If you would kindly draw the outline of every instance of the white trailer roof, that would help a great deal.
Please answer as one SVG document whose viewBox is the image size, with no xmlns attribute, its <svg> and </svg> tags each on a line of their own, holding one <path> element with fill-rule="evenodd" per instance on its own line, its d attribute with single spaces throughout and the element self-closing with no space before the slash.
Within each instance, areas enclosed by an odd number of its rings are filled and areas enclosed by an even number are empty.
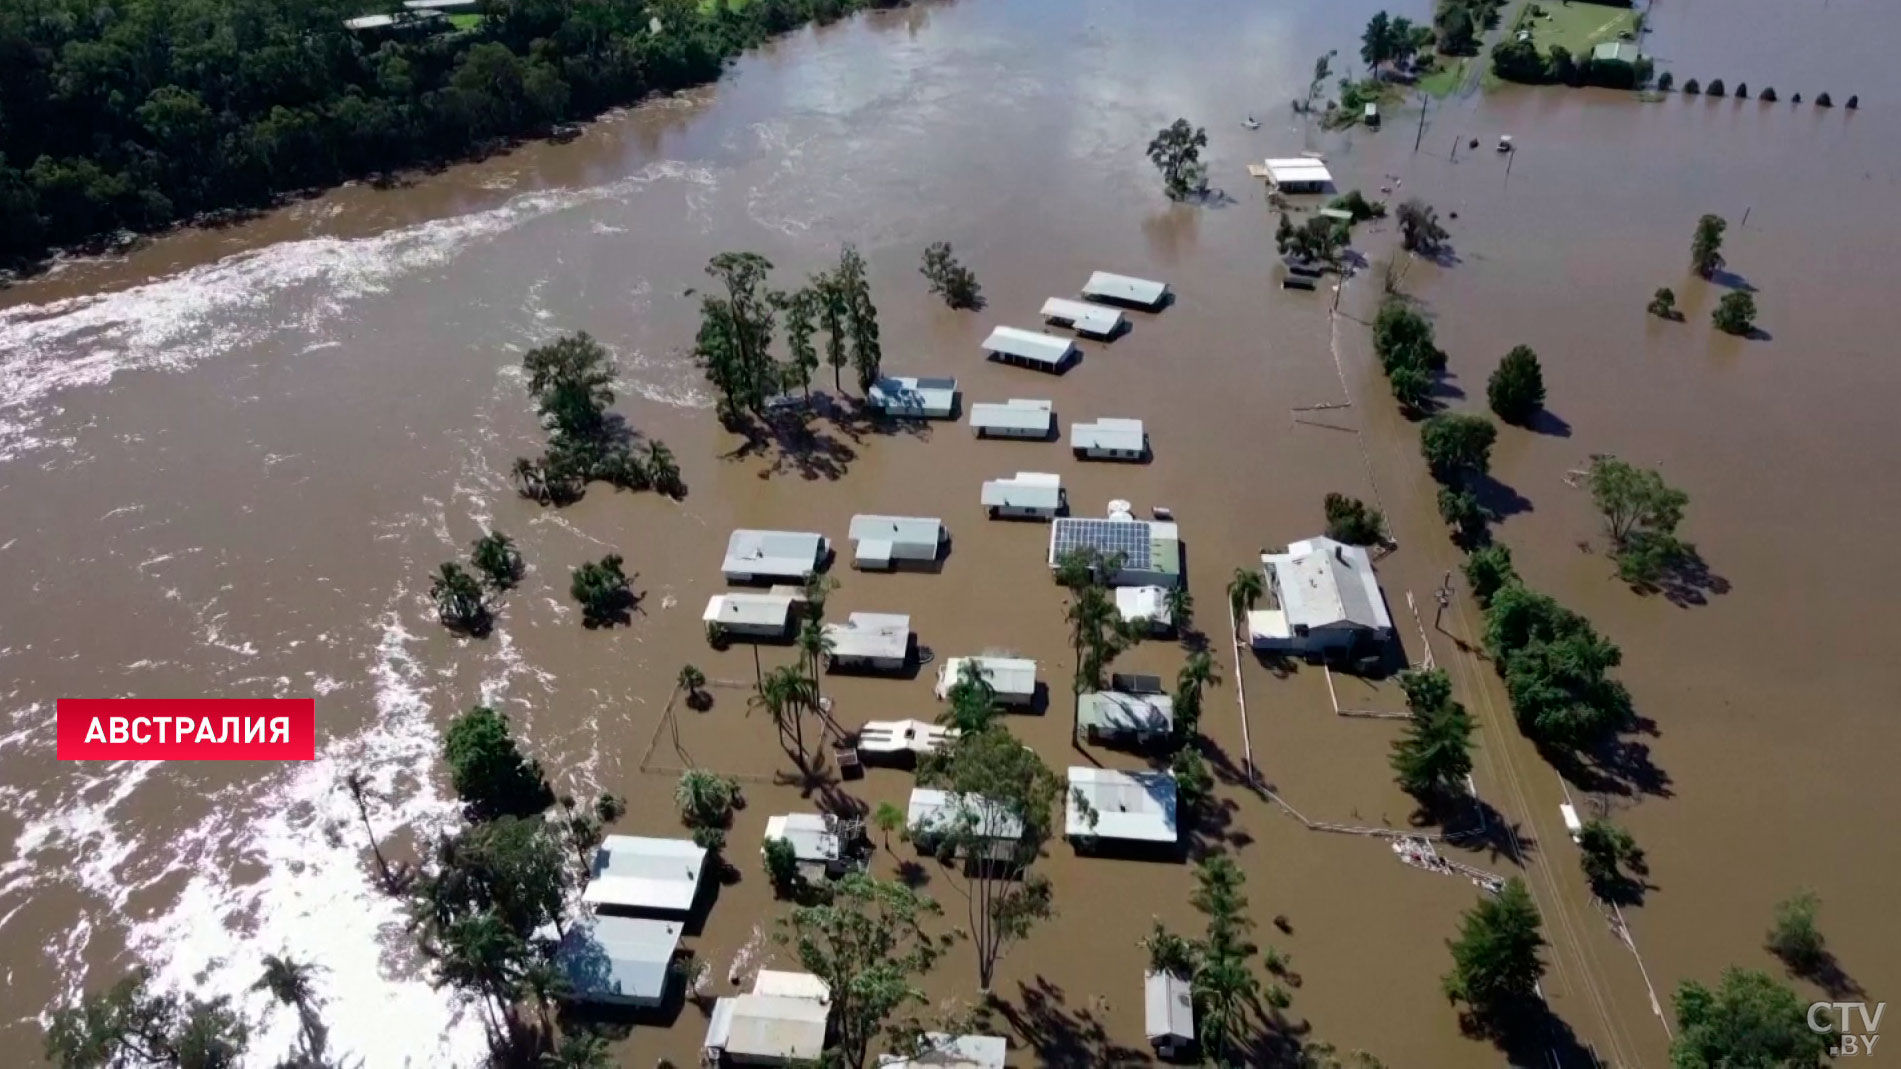
<svg viewBox="0 0 1901 1069">
<path fill-rule="evenodd" d="M 795 813 L 772 816 L 768 820 L 764 836 L 764 840 L 783 839 L 792 845 L 799 861 L 835 861 L 841 856 L 841 843 L 831 823 L 823 814 Z"/>
<path fill-rule="evenodd" d="M 833 643 L 832 657 L 880 659 L 902 659 L 907 655 L 911 630 L 909 615 L 857 612 L 850 614 L 844 624 L 826 624 L 824 630 Z"/>
<path fill-rule="evenodd" d="M 888 753 L 911 752 L 917 754 L 933 752 L 955 735 L 955 729 L 917 720 L 868 721 L 859 728 L 857 747 L 862 753 Z"/>
<path fill-rule="evenodd" d="M 609 905 L 672 912 L 688 912 L 693 906 L 707 852 L 689 840 L 609 835 L 595 853 L 591 869 L 591 877 L 583 893 L 583 902 L 596 905 Z"/>
<path fill-rule="evenodd" d="M 1144 423 L 1138 419 L 1104 417 L 1092 422 L 1071 424 L 1071 446 L 1075 449 L 1097 449 L 1141 452 L 1146 446 L 1146 437 Z"/>
<path fill-rule="evenodd" d="M 1159 586 L 1117 587 L 1114 592 L 1117 611 L 1125 621 L 1145 620 L 1156 626 L 1165 627 L 1173 621 L 1167 605 L 1167 589 Z"/>
<path fill-rule="evenodd" d="M 563 932 L 555 958 L 577 996 L 586 1000 L 658 1004 L 664 999 L 671 963 L 682 935 L 680 922 L 584 913 Z"/>
<path fill-rule="evenodd" d="M 915 787 L 908 798 L 907 823 L 909 827 L 929 832 L 952 831 L 967 823 L 977 837 L 1001 840 L 1016 840 L 1022 836 L 1024 829 L 1019 818 L 1002 806 L 977 795 L 961 796 L 940 789 Z"/>
<path fill-rule="evenodd" d="M 1276 184 L 1289 183 L 1315 183 L 1328 184 L 1333 181 L 1330 172 L 1322 161 L 1308 157 L 1271 158 L 1264 161 L 1270 177 Z"/>
<path fill-rule="evenodd" d="M 1037 663 L 1030 659 L 977 656 L 973 657 L 952 657 L 945 660 L 938 673 L 935 694 L 940 699 L 946 698 L 951 688 L 957 683 L 966 662 L 975 662 L 981 675 L 999 696 L 1033 696 L 1036 689 Z"/>
<path fill-rule="evenodd" d="M 972 427 L 1004 430 L 1033 431 L 1047 435 L 1054 419 L 1053 404 L 1049 400 L 1012 399 L 1004 403 L 976 403 L 971 406 L 969 421 Z"/>
<path fill-rule="evenodd" d="M 1002 353 L 1024 360 L 1054 368 L 1066 362 L 1075 351 L 1075 344 L 1067 338 L 1006 326 L 999 326 L 992 331 L 981 347 L 987 352 Z"/>
<path fill-rule="evenodd" d="M 823 1053 L 829 1007 L 829 989 L 814 976 L 761 970 L 751 993 L 717 1000 L 704 1044 L 706 1050 L 730 1055 L 737 1060 L 793 1062 L 814 1061 Z"/>
<path fill-rule="evenodd" d="M 876 381 L 867 393 L 867 402 L 874 407 L 886 408 L 913 409 L 929 412 L 948 412 L 954 408 L 958 382 L 952 378 L 884 377 Z"/>
<path fill-rule="evenodd" d="M 1195 1036 L 1191 983 L 1187 980 L 1167 972 L 1149 971 L 1145 973 L 1145 1013 L 1146 1035 L 1151 1041 L 1170 1038 L 1191 1042 Z"/>
<path fill-rule="evenodd" d="M 1177 787 L 1174 778 L 1164 771 L 1126 772 L 1090 766 L 1071 766 L 1068 770 L 1069 789 L 1066 818 L 1066 835 L 1118 840 L 1171 843 L 1178 841 L 1177 814 Z M 1078 802 L 1078 797 L 1090 807 L 1086 811 Z M 1096 815 L 1093 825 L 1089 818 L 1090 810 Z"/>
<path fill-rule="evenodd" d="M 766 593 L 731 592 L 710 597 L 702 621 L 733 626 L 787 626 L 794 601 L 790 596 Z"/>
<path fill-rule="evenodd" d="M 936 547 L 942 541 L 944 526 L 941 519 L 933 517 L 909 517 L 862 514 L 852 517 L 847 537 L 854 541 L 880 540 L 899 545 Z"/>
<path fill-rule="evenodd" d="M 1042 307 L 1040 312 L 1045 318 L 1068 323 L 1078 330 L 1087 333 L 1105 336 L 1112 334 L 1121 327 L 1125 317 L 1121 311 L 1101 305 L 1064 298 L 1049 298 Z"/>
<path fill-rule="evenodd" d="M 1165 734 L 1173 728 L 1173 700 L 1166 694 L 1133 694 L 1111 691 L 1082 693 L 1078 700 L 1078 719 L 1083 726 L 1139 734 Z"/>
<path fill-rule="evenodd" d="M 1161 303 L 1169 290 L 1165 283 L 1102 271 L 1095 271 L 1081 291 L 1084 297 L 1106 299 L 1151 306 Z"/>
<path fill-rule="evenodd" d="M 930 1031 L 923 1036 L 916 1053 L 909 1055 L 890 1053 L 880 1055 L 878 1065 L 882 1069 L 1006 1069 L 1008 1046 L 1005 1037 L 980 1035 L 953 1035 Z"/>
<path fill-rule="evenodd" d="M 1372 629 L 1390 629 L 1392 625 L 1368 554 L 1363 547 L 1347 545 L 1323 536 L 1293 543 L 1286 554 L 1263 555 L 1263 564 L 1274 568 L 1279 581 L 1278 590 L 1286 622 L 1291 627 L 1315 628 L 1344 625 Z"/>
<path fill-rule="evenodd" d="M 722 569 L 723 573 L 731 573 L 799 578 L 815 570 L 824 553 L 826 539 L 818 533 L 766 530 L 738 529 L 731 534 Z"/>
<path fill-rule="evenodd" d="M 1040 508 L 1056 509 L 1062 504 L 1061 484 L 1059 475 L 1043 473 L 1020 472 L 1010 478 L 987 481 L 982 486 L 981 503 L 985 506 Z"/>
</svg>

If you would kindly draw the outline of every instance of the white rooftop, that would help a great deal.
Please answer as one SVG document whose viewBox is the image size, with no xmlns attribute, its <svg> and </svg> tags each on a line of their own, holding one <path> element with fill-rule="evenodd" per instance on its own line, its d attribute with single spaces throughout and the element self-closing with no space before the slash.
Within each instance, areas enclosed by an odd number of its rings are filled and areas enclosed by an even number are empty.
<svg viewBox="0 0 1901 1069">
<path fill-rule="evenodd" d="M 745 529 L 738 529 L 731 534 L 722 569 L 723 573 L 800 578 L 816 569 L 824 554 L 826 543 L 824 536 L 816 533 Z"/>
<path fill-rule="evenodd" d="M 907 812 L 907 825 L 913 829 L 942 832 L 959 829 L 967 825 L 976 837 L 1001 840 L 1016 840 L 1024 833 L 1022 823 L 1014 813 L 980 796 L 958 796 L 940 789 L 918 787 L 910 793 Z"/>
<path fill-rule="evenodd" d="M 970 412 L 970 423 L 973 427 L 1033 431 L 1047 435 L 1053 420 L 1053 405 L 1049 400 L 1012 399 L 1004 403 L 987 402 L 972 404 Z"/>
<path fill-rule="evenodd" d="M 879 1056 L 878 1066 L 882 1069 L 1005 1069 L 1008 1051 L 1007 1041 L 1004 1037 L 981 1035 L 954 1035 L 938 1032 L 929 1032 L 922 1037 L 917 1053 L 909 1055 L 887 1053 Z"/>
<path fill-rule="evenodd" d="M 764 836 L 764 840 L 783 839 L 791 844 L 798 859 L 802 861 L 835 861 L 841 856 L 841 845 L 831 822 L 823 814 L 795 813 L 772 816 L 768 820 Z"/>
<path fill-rule="evenodd" d="M 776 1063 L 815 1061 L 823 1052 L 830 1006 L 830 992 L 821 979 L 805 974 L 761 970 L 750 993 L 717 999 L 704 1044 L 705 1049 L 727 1055 L 738 1061 Z"/>
<path fill-rule="evenodd" d="M 1078 719 L 1085 728 L 1096 727 L 1106 731 L 1153 735 L 1169 733 L 1173 724 L 1173 700 L 1168 694 L 1134 694 L 1111 691 L 1082 693 L 1078 699 Z"/>
<path fill-rule="evenodd" d="M 992 331 L 981 347 L 987 352 L 1002 353 L 1024 360 L 1054 368 L 1066 362 L 1075 350 L 1075 344 L 1066 338 L 1007 326 L 999 326 Z"/>
<path fill-rule="evenodd" d="M 941 519 L 933 517 L 908 517 L 861 514 L 852 518 L 848 533 L 849 539 L 853 541 L 877 540 L 902 545 L 917 545 L 935 547 L 941 542 L 944 529 Z"/>
<path fill-rule="evenodd" d="M 1093 422 L 1072 424 L 1069 432 L 1072 449 L 1097 449 L 1141 452 L 1146 447 L 1146 436 L 1143 422 L 1138 419 L 1103 417 Z"/>
<path fill-rule="evenodd" d="M 1165 283 L 1096 270 L 1080 292 L 1086 297 L 1113 300 L 1142 305 L 1155 305 L 1161 303 L 1169 290 Z"/>
<path fill-rule="evenodd" d="M 833 642 L 832 657 L 883 659 L 902 659 L 907 656 L 911 630 L 909 615 L 856 612 L 850 614 L 844 624 L 826 624 L 824 631 Z"/>
<path fill-rule="evenodd" d="M 1116 840 L 1168 843 L 1178 842 L 1177 813 L 1177 787 L 1174 778 L 1164 771 L 1126 772 L 1090 766 L 1071 766 L 1068 771 L 1066 835 Z M 1079 796 L 1097 815 L 1093 825 L 1078 800 Z"/>
<path fill-rule="evenodd" d="M 1172 622 L 1167 603 L 1167 589 L 1159 586 L 1117 587 L 1114 592 L 1116 605 L 1119 615 L 1126 621 L 1144 620 L 1156 627 L 1166 627 Z"/>
<path fill-rule="evenodd" d="M 555 959 L 578 997 L 589 1000 L 659 1004 L 665 995 L 671 963 L 681 938 L 681 924 L 674 921 L 599 915 L 585 911 L 562 933 Z"/>
<path fill-rule="evenodd" d="M 984 656 L 970 657 L 952 657 L 945 660 L 939 670 L 934 693 L 940 699 L 947 698 L 950 689 L 959 681 L 965 662 L 975 662 L 982 677 L 1000 698 L 1034 696 L 1036 688 L 1037 663 L 1030 659 Z"/>
<path fill-rule="evenodd" d="M 949 412 L 954 408 L 957 389 L 956 378 L 885 377 L 876 381 L 867 394 L 867 403 L 873 406 L 883 408 L 915 409 L 926 412 Z"/>
<path fill-rule="evenodd" d="M 789 620 L 794 599 L 786 595 L 766 593 L 732 592 L 710 597 L 702 621 L 730 626 L 785 626 Z"/>
<path fill-rule="evenodd" d="M 879 754 L 909 752 L 919 755 L 935 751 L 956 734 L 954 729 L 918 720 L 901 720 L 897 721 L 866 721 L 859 730 L 857 748 L 862 752 Z"/>
<path fill-rule="evenodd" d="M 1346 625 L 1372 629 L 1390 629 L 1392 625 L 1369 556 L 1363 547 L 1347 545 L 1322 536 L 1293 543 L 1285 554 L 1263 554 L 1263 565 L 1272 567 L 1277 578 L 1281 607 L 1287 626 L 1313 628 Z"/>
<path fill-rule="evenodd" d="M 1067 322 L 1079 331 L 1100 336 L 1108 336 L 1120 328 L 1124 320 L 1123 312 L 1097 304 L 1063 298 L 1049 298 L 1042 307 L 1041 314 L 1047 319 Z"/>
<path fill-rule="evenodd" d="M 707 851 L 688 840 L 609 835 L 595 853 L 591 868 L 591 875 L 581 898 L 590 905 L 606 905 L 671 912 L 688 912 L 694 904 Z"/>
<path fill-rule="evenodd" d="M 982 488 L 981 503 L 985 506 L 1040 508 L 1056 509 L 1063 501 L 1060 475 L 1044 473 L 1019 472 L 1011 478 L 991 480 L 984 483 Z"/>
<path fill-rule="evenodd" d="M 1166 972 L 1148 971 L 1145 975 L 1145 1017 L 1146 1035 L 1151 1041 L 1168 1038 L 1191 1042 L 1195 1035 L 1191 984 L 1188 980 Z"/>
<path fill-rule="evenodd" d="M 1308 157 L 1271 158 L 1264 161 L 1270 177 L 1276 184 L 1291 183 L 1314 183 L 1329 184 L 1333 181 L 1330 172 L 1322 161 Z"/>
</svg>

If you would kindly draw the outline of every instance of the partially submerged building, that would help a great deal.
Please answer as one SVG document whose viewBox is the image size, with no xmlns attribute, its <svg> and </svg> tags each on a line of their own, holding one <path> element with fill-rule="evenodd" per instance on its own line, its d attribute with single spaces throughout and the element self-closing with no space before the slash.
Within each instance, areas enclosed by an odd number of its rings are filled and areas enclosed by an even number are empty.
<svg viewBox="0 0 1901 1069">
<path fill-rule="evenodd" d="M 1083 692 L 1078 698 L 1078 719 L 1086 738 L 1095 743 L 1115 742 L 1127 745 L 1146 746 L 1169 738 L 1173 730 L 1173 700 L 1169 695 L 1157 693 L 1134 694 L 1115 691 Z"/>
<path fill-rule="evenodd" d="M 722 571 L 727 581 L 735 583 L 763 583 L 781 580 L 800 582 L 823 566 L 829 547 L 826 537 L 816 533 L 767 530 L 737 529 L 730 536 Z"/>
<path fill-rule="evenodd" d="M 792 813 L 769 817 L 763 839 L 768 843 L 779 839 L 790 845 L 801 870 L 809 880 L 840 877 L 848 871 L 857 855 L 856 848 L 862 840 L 863 821 L 846 820 L 832 815 L 813 813 Z"/>
<path fill-rule="evenodd" d="M 908 662 L 911 637 L 910 618 L 905 614 L 854 612 L 842 623 L 824 624 L 824 634 L 833 644 L 827 660 L 833 670 L 896 671 L 903 669 Z"/>
<path fill-rule="evenodd" d="M 1078 458 L 1124 460 L 1143 460 L 1149 456 L 1148 441 L 1143 420 L 1129 418 L 1104 417 L 1092 422 L 1073 423 L 1070 428 L 1070 442 L 1073 452 Z"/>
<path fill-rule="evenodd" d="M 1066 498 L 1059 475 L 1047 473 L 1019 472 L 1012 477 L 987 481 L 982 486 L 980 501 L 991 519 L 1014 518 L 1055 519 L 1066 509 Z"/>
<path fill-rule="evenodd" d="M 1142 623 L 1152 633 L 1166 633 L 1173 625 L 1172 613 L 1169 606 L 1168 589 L 1160 586 L 1125 586 L 1115 588 L 1114 594 L 1117 611 L 1124 621 L 1133 624 Z"/>
<path fill-rule="evenodd" d="M 710 597 L 702 621 L 710 627 L 717 626 L 729 635 L 772 639 L 784 637 L 790 629 L 795 598 L 784 594 L 743 592 L 731 592 Z"/>
<path fill-rule="evenodd" d="M 1071 766 L 1068 770 L 1068 783 L 1065 836 L 1081 844 L 1115 843 L 1148 846 L 1171 846 L 1179 843 L 1177 819 L 1178 793 L 1174 776 L 1164 771 L 1127 772 L 1092 766 Z"/>
<path fill-rule="evenodd" d="M 1268 179 L 1276 189 L 1289 194 L 1323 192 L 1333 184 L 1332 175 L 1322 160 L 1305 156 L 1291 158 L 1267 159 L 1265 163 Z"/>
<path fill-rule="evenodd" d="M 817 977 L 803 973 L 760 970 L 749 993 L 716 1000 L 703 1046 L 703 1057 L 708 1065 L 730 1064 L 776 1066 L 816 1063 L 824 1051 L 831 1000 L 830 988 Z"/>
<path fill-rule="evenodd" d="M 953 378 L 884 377 L 876 381 L 867 393 L 866 406 L 888 416 L 902 418 L 951 419 L 956 411 L 957 381 Z"/>
<path fill-rule="evenodd" d="M 1040 312 L 1046 320 L 1059 325 L 1070 327 L 1079 334 L 1105 339 L 1111 338 L 1120 332 L 1126 321 L 1121 311 L 1098 304 L 1062 298 L 1049 298 L 1042 307 Z"/>
<path fill-rule="evenodd" d="M 1132 519 L 1057 518 L 1053 521 L 1048 561 L 1053 571 L 1059 567 L 1064 557 L 1071 552 L 1094 551 L 1100 560 L 1116 560 L 1119 564 L 1112 573 L 1101 577 L 1109 586 L 1154 586 L 1173 588 L 1182 582 L 1182 555 L 1178 524 L 1171 522 Z"/>
<path fill-rule="evenodd" d="M 974 664 L 981 676 L 991 687 L 996 702 L 1004 705 L 1027 706 L 1034 702 L 1037 689 L 1037 663 L 1029 659 L 988 656 L 954 657 L 945 660 L 938 672 L 934 693 L 941 700 L 946 699 L 951 689 L 960 679 L 966 663 Z"/>
<path fill-rule="evenodd" d="M 1169 298 L 1169 288 L 1165 283 L 1102 271 L 1094 271 L 1081 291 L 1081 295 L 1089 300 L 1153 310 L 1162 306 Z"/>
<path fill-rule="evenodd" d="M 994 847 L 1017 843 L 1025 831 L 1022 820 L 1002 805 L 978 795 L 959 795 L 940 789 L 919 787 L 913 789 L 908 799 L 907 824 L 912 838 L 921 850 L 932 850 L 947 837 L 971 840 L 985 854 Z"/>
<path fill-rule="evenodd" d="M 1189 979 L 1165 971 L 1149 970 L 1144 973 L 1145 1000 L 1145 1031 L 1152 1048 L 1160 1058 L 1170 1060 L 1187 1057 L 1192 1051 L 1196 1037 L 1191 983 Z"/>
<path fill-rule="evenodd" d="M 1293 543 L 1282 553 L 1263 553 L 1261 561 L 1272 607 L 1249 611 L 1246 622 L 1250 645 L 1257 650 L 1315 656 L 1346 656 L 1380 647 L 1394 638 L 1393 625 L 1367 550 L 1322 536 Z"/>
<path fill-rule="evenodd" d="M 683 927 L 678 921 L 595 914 L 586 910 L 561 933 L 554 961 L 569 983 L 569 997 L 582 1001 L 645 1008 L 659 1007 L 665 1000 Z"/>
<path fill-rule="evenodd" d="M 909 1053 L 887 1053 L 879 1056 L 878 1069 L 1006 1069 L 1008 1046 L 1005 1037 L 982 1035 L 954 1035 L 938 1032 L 928 1032 L 918 1039 L 916 1051 Z"/>
<path fill-rule="evenodd" d="M 933 517 L 908 517 L 861 514 L 853 517 L 847 536 L 855 543 L 854 567 L 865 570 L 889 570 L 903 563 L 934 564 L 939 557 L 947 538 L 943 521 Z"/>
<path fill-rule="evenodd" d="M 994 328 L 981 347 L 992 358 L 1008 364 L 1054 373 L 1064 371 L 1079 352 L 1073 342 L 1065 338 L 1007 326 Z"/>
<path fill-rule="evenodd" d="M 861 756 L 870 759 L 906 756 L 913 759 L 935 751 L 949 742 L 956 734 L 955 729 L 918 720 L 899 720 L 895 721 L 867 721 L 858 730 L 856 746 Z"/>
<path fill-rule="evenodd" d="M 581 900 L 588 905 L 613 907 L 650 913 L 682 914 L 690 912 L 696 902 L 707 851 L 689 840 L 620 835 L 608 835 L 596 850 Z"/>
<path fill-rule="evenodd" d="M 1003 403 L 976 403 L 970 407 L 970 424 L 977 437 L 1004 437 L 1043 440 L 1052 436 L 1055 418 L 1052 404 L 1049 400 L 1027 399 L 1011 399 Z"/>
</svg>

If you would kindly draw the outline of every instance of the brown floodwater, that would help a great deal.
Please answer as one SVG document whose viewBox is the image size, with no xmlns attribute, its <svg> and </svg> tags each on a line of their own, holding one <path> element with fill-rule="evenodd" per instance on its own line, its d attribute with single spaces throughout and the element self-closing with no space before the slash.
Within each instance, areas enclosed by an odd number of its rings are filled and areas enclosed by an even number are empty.
<svg viewBox="0 0 1901 1069">
<path fill-rule="evenodd" d="M 741 60 L 719 85 L 613 115 L 567 146 L 538 145 L 384 190 L 345 188 L 228 229 L 171 234 L 115 261 L 75 262 L 0 295 L 0 955 L 11 1049 L 34 1050 L 46 1006 L 144 960 L 168 983 L 241 997 L 273 1051 L 291 1043 L 296 1023 L 247 992 L 264 952 L 317 961 L 335 1043 L 375 1067 L 471 1064 L 480 1026 L 418 981 L 396 906 L 366 891 L 366 854 L 336 776 L 360 767 L 386 797 L 375 817 L 400 854 L 451 813 L 435 760 L 441 725 L 477 701 L 505 708 L 564 789 L 628 796 L 623 832 L 675 834 L 669 769 L 687 762 L 745 777 L 748 804 L 728 837 L 739 873 L 687 944 L 728 993 L 727 970 L 780 916 L 751 851 L 768 817 L 821 803 L 773 780 L 789 763 L 745 697 L 751 650 L 709 651 L 697 621 L 733 526 L 810 529 L 841 539 L 854 511 L 943 516 L 955 542 L 942 574 L 839 575 L 832 611 L 903 611 L 938 657 L 1000 649 L 1032 657 L 1059 696 L 1071 669 L 1042 525 L 986 522 L 977 484 L 1021 469 L 1061 472 L 1079 516 L 1118 498 L 1176 510 L 1205 628 L 1222 633 L 1226 577 L 1266 547 L 1316 533 L 1326 491 L 1378 498 L 1401 545 L 1379 568 L 1410 659 L 1424 654 L 1413 616 L 1458 558 L 1440 530 L 1412 427 L 1393 412 L 1364 338 L 1380 287 L 1377 267 L 1333 298 L 1276 289 L 1271 217 L 1246 160 L 1323 150 L 1343 186 L 1425 197 L 1449 220 L 1456 256 L 1406 271 L 1451 357 L 1449 404 L 1477 409 L 1491 365 L 1521 341 L 1544 359 L 1551 419 L 1500 436 L 1494 470 L 1518 569 L 1615 639 L 1646 733 L 1616 781 L 1565 784 L 1518 736 L 1489 665 L 1458 650 L 1481 626 L 1464 595 L 1426 633 L 1483 726 L 1475 785 L 1522 846 L 1453 856 L 1528 881 L 1546 916 L 1562 1064 L 1665 1065 L 1668 1038 L 1649 998 L 1734 963 L 1775 969 L 1760 945 L 1775 900 L 1812 887 L 1842 969 L 1876 1001 L 1901 987 L 1895 719 L 1885 669 L 1901 583 L 1870 554 L 1901 519 L 1887 430 L 1901 387 L 1890 340 L 1900 335 L 1897 79 L 1881 52 L 1901 31 L 1901 8 L 1849 0 L 1801 10 L 1763 0 L 1663 4 L 1647 44 L 1676 75 L 1776 87 L 1784 104 L 1519 88 L 1395 113 L 1382 133 L 1307 131 L 1287 109 L 1325 49 L 1351 54 L 1374 3 L 1137 5 L 961 0 L 801 32 Z M 1235 782 L 1249 748 L 1266 781 L 1312 820 L 1403 829 L 1412 810 L 1385 766 L 1392 722 L 1334 717 L 1323 675 L 1245 664 L 1245 736 L 1228 651 L 1216 641 L 1223 677 L 1203 725 L 1227 770 L 1223 819 L 1196 843 L 1237 857 L 1262 931 L 1301 975 L 1284 1023 L 1398 1065 L 1499 1064 L 1502 1054 L 1462 1035 L 1437 986 L 1471 884 L 1397 864 L 1381 838 L 1314 833 Z M 886 433 L 821 425 L 819 448 L 742 454 L 687 360 L 706 257 L 731 248 L 763 252 L 790 287 L 850 241 L 867 254 L 891 372 L 956 375 L 969 402 L 1047 396 L 1063 421 L 1115 414 L 1148 421 L 1153 464 L 1077 464 L 1061 445 L 978 441 L 959 423 Z M 1056 843 L 1045 861 L 1060 912 L 1002 959 L 995 1024 L 1021 1065 L 1143 1063 L 1139 936 L 1156 916 L 1193 931 L 1186 865 L 1078 858 Z M 628 419 L 673 446 L 693 491 L 683 503 L 596 488 L 577 506 L 543 511 L 515 497 L 505 472 L 539 443 L 517 368 L 524 349 L 587 329 L 617 353 Z M 319 696 L 320 760 L 300 767 L 54 764 L 51 703 L 60 696 Z M 1596 452 L 1658 466 L 1693 498 L 1686 529 L 1711 573 L 1677 598 L 1637 595 L 1616 581 L 1587 498 L 1562 478 Z M 1057 379 L 982 362 L 976 345 L 993 324 L 1022 325 L 1097 268 L 1168 280 L 1179 299 Z M 531 569 L 486 641 L 452 639 L 430 619 L 426 575 L 491 524 L 519 538 Z M 1648 850 L 1653 890 L 1624 916 L 1635 955 L 1588 896 L 1557 814 L 1565 798 L 1615 814 Z M 1219 204 L 1170 206 L 1142 152 L 1149 136 L 1179 114 L 1207 124 Z M 1684 269 L 1696 216 L 1728 216 L 1729 284 L 1756 289 L 1763 337 L 1732 340 L 1707 326 L 1719 290 Z M 587 632 L 566 595 L 566 569 L 611 550 L 625 556 L 645 597 L 631 627 Z M 936 714 L 928 666 L 918 680 L 826 679 L 840 723 Z M 920 249 L 951 240 L 990 300 L 980 313 L 946 311 L 915 274 Z M 622 1066 L 694 1058 L 705 1018 L 689 1005 L 670 1026 L 642 1025 L 614 1049 Z M 1061 700 L 1011 725 L 1052 764 L 1142 765 L 1117 751 L 1074 752 Z M 728 681 L 710 710 L 661 721 L 679 665 Z M 959 950 L 926 982 L 936 1009 L 976 1001 L 975 963 Z M 882 769 L 831 791 L 871 806 L 904 799 L 911 777 Z M 1173 675 L 1183 651 L 1161 640 L 1136 647 L 1116 667 Z M 1342 706 L 1398 707 L 1393 689 L 1335 677 Z M 1655 286 L 1675 287 L 1688 321 L 1664 324 L 1641 313 Z M 1360 228 L 1356 247 L 1383 263 L 1396 238 L 1385 224 Z M 963 912 L 956 879 L 925 867 L 952 925 Z M 1861 112 L 1787 103 L 1827 90 Z"/>
</svg>

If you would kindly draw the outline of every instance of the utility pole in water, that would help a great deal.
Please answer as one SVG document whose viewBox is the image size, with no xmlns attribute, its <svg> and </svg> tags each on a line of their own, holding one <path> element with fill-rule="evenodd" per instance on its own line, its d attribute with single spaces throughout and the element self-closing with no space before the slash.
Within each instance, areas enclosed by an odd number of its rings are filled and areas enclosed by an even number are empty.
<svg viewBox="0 0 1901 1069">
<path fill-rule="evenodd" d="M 1419 149 L 1421 140 L 1423 137 L 1423 128 L 1426 115 L 1426 110 L 1430 97 L 1422 93 L 1421 100 L 1422 105 L 1419 124 L 1415 142 L 1414 153 L 1416 154 Z"/>
</svg>

